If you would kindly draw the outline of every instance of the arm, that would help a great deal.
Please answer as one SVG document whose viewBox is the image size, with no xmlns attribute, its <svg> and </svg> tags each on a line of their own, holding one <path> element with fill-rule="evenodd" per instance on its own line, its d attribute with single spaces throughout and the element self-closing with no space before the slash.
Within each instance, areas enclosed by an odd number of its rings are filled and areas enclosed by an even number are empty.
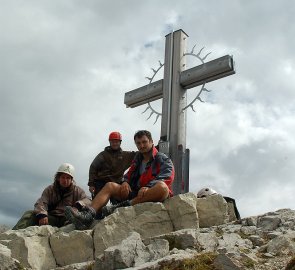
<svg viewBox="0 0 295 270">
<path fill-rule="evenodd" d="M 43 190 L 41 197 L 37 200 L 34 206 L 34 211 L 36 214 L 37 215 L 42 215 L 47 216 L 48 214 L 48 206 L 50 203 L 50 190 L 51 186 L 48 187 Z"/>
<path fill-rule="evenodd" d="M 45 190 L 43 191 L 41 196 L 37 201 L 34 206 L 34 211 L 38 220 L 39 225 L 47 225 L 48 223 L 48 206 L 50 203 L 50 188 L 52 187 L 48 186 L 50 187 L 45 188 Z"/>
<path fill-rule="evenodd" d="M 127 172 L 124 176 L 122 182 L 127 182 L 130 186 L 133 191 L 140 189 L 139 180 L 140 177 L 138 167 L 141 161 L 141 154 L 138 152 L 136 152 L 136 154 Z"/>
<path fill-rule="evenodd" d="M 91 204 L 91 200 L 90 199 L 86 194 L 84 190 L 80 187 L 79 186 L 75 186 L 75 193 L 74 198 L 75 204 L 74 206 L 79 209 Z"/>
<path fill-rule="evenodd" d="M 133 174 L 136 168 L 136 163 L 135 159 L 133 160 L 132 160 L 131 164 L 128 170 L 124 175 L 122 181 L 123 182 L 128 182 L 126 183 L 130 184 L 132 174 Z"/>
<path fill-rule="evenodd" d="M 169 185 L 171 184 L 174 179 L 174 167 L 172 162 L 170 158 L 169 158 L 165 155 L 159 152 L 156 158 L 156 162 L 159 164 L 160 168 L 158 175 L 156 175 L 155 179 L 149 182 L 147 186 L 147 187 L 151 187 L 155 185 L 158 181 L 163 181 Z"/>
<path fill-rule="evenodd" d="M 123 177 L 121 181 L 120 192 L 121 199 L 124 200 L 127 198 L 129 193 L 132 192 L 130 181 L 131 181 L 131 177 L 135 169 L 135 160 L 132 160 L 132 162 L 128 170 L 123 176 Z"/>
<path fill-rule="evenodd" d="M 97 179 L 97 174 L 102 168 L 104 161 L 104 159 L 102 153 L 101 153 L 97 155 L 91 164 L 89 170 L 89 177 L 88 186 L 94 186 L 94 184 Z"/>
</svg>

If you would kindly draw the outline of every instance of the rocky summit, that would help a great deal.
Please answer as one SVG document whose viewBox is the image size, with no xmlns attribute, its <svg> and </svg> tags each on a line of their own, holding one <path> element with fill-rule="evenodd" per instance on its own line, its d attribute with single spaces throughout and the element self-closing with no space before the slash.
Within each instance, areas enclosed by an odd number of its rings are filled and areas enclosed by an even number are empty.
<svg viewBox="0 0 295 270">
<path fill-rule="evenodd" d="M 269 270 L 274 269 L 295 270 L 295 211 L 290 209 L 282 209 L 261 215 L 236 220 L 232 203 L 227 203 L 221 195 L 215 195 L 205 198 L 197 198 L 194 193 L 186 193 L 171 198 L 162 203 L 145 203 L 131 207 L 119 208 L 111 215 L 102 220 L 94 222 L 89 230 L 81 231 L 75 230 L 71 224 L 62 228 L 57 228 L 49 226 L 34 226 L 19 230 L 7 230 L 0 233 L 0 269 L 38 269 L 81 270 L 136 269 L 140 270 L 157 269 L 168 269 L 233 270 L 244 269 Z"/>
</svg>

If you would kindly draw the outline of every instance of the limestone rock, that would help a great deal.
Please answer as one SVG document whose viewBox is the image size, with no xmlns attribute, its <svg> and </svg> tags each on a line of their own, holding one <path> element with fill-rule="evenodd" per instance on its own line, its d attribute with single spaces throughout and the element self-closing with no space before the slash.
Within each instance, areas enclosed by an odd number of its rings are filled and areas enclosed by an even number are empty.
<svg viewBox="0 0 295 270">
<path fill-rule="evenodd" d="M 206 252 L 210 258 L 216 256 L 215 265 L 219 265 L 219 269 L 253 269 L 258 270 L 285 269 L 288 261 L 295 260 L 295 210 L 283 209 L 255 217 L 244 218 L 238 222 L 225 223 L 227 219 L 226 205 L 220 196 L 211 196 L 205 199 L 196 199 L 194 194 L 187 193 L 174 197 L 164 203 L 147 203 L 129 207 L 117 209 L 113 214 L 103 220 L 94 222 L 89 231 L 75 231 L 73 225 L 69 225 L 62 228 L 54 228 L 50 226 L 32 227 L 23 230 L 13 231 L 9 230 L 0 234 L 0 270 L 16 269 L 39 270 L 78 270 L 93 269 L 94 265 L 99 269 L 111 269 L 116 267 L 136 270 L 162 269 L 167 266 L 176 267 L 182 266 L 186 257 L 192 265 L 196 263 L 196 256 Z M 196 227 L 199 221 L 202 226 L 207 222 L 206 227 L 200 228 Z M 178 231 L 174 228 L 182 228 Z M 206 216 L 211 213 L 212 217 Z M 92 256 L 95 251 L 96 256 Z M 212 264 L 212 260 L 208 263 Z"/>
<path fill-rule="evenodd" d="M 29 268 L 47 270 L 56 267 L 56 262 L 49 244 L 49 236 L 58 230 L 57 228 L 54 228 L 48 225 L 39 227 L 37 226 L 28 227 L 28 228 L 16 231 L 10 230 L 0 234 L 1 243 L 8 247 L 11 251 L 11 257 L 19 261 L 21 265 Z"/>
<path fill-rule="evenodd" d="M 94 261 L 87 261 L 89 262 L 77 263 L 72 264 L 65 266 L 57 267 L 53 269 L 50 270 L 92 270 L 94 265 Z"/>
<path fill-rule="evenodd" d="M 188 248 L 197 248 L 198 242 L 196 237 L 200 234 L 194 229 L 182 229 L 184 230 L 180 230 L 166 234 L 150 238 L 143 241 L 146 245 L 150 243 L 152 241 L 156 239 L 164 239 L 168 241 L 169 245 L 169 249 L 172 250 L 173 248 L 182 249 L 184 250 Z"/>
<path fill-rule="evenodd" d="M 277 237 L 283 234 L 282 232 L 272 231 L 270 232 L 269 232 L 266 234 L 268 239 L 270 239 L 270 240 L 275 238 L 276 237 Z"/>
<path fill-rule="evenodd" d="M 257 235 L 251 235 L 250 234 L 249 239 L 253 244 L 255 246 L 260 246 L 264 245 L 265 242 L 263 238 L 262 238 Z"/>
<path fill-rule="evenodd" d="M 62 266 L 94 260 L 93 241 L 92 235 L 92 231 L 88 230 L 84 231 L 76 231 L 76 230 L 69 233 L 62 232 L 58 232 L 50 236 L 50 242 L 51 248 L 57 264 L 60 266 Z M 70 250 L 70 252 L 65 252 L 65 250 Z"/>
<path fill-rule="evenodd" d="M 242 234 L 247 235 L 251 235 L 256 234 L 257 230 L 257 227 L 255 226 L 242 226 L 240 230 Z"/>
<path fill-rule="evenodd" d="M 209 252 L 211 252 L 216 251 L 216 250 L 218 246 L 218 239 L 215 233 L 216 232 L 204 232 L 206 233 L 201 233 L 197 235 L 197 239 L 198 245 L 200 251 Z"/>
<path fill-rule="evenodd" d="M 242 239 L 240 235 L 236 233 L 232 233 L 230 234 L 226 234 L 222 235 L 220 239 L 217 241 L 219 241 L 219 245 L 218 248 L 220 251 L 223 250 L 222 253 L 235 252 L 239 251 L 241 249 L 251 249 L 253 246 L 252 242 L 248 239 Z"/>
<path fill-rule="evenodd" d="M 169 246 L 168 241 L 161 239 L 155 240 L 147 246 L 144 245 L 139 234 L 135 232 L 131 232 L 129 237 L 122 241 L 122 243 L 116 246 L 109 248 L 105 250 L 103 255 L 99 256 L 96 260 L 95 266 L 94 270 L 102 270 L 123 269 L 129 267 L 137 266 L 149 261 L 156 260 L 163 257 L 168 254 L 169 250 Z"/>
<path fill-rule="evenodd" d="M 167 209 L 175 231 L 183 229 L 187 229 L 190 228 L 195 229 L 199 228 L 199 223 L 198 214 L 196 206 L 197 202 L 197 198 L 195 194 L 193 193 L 187 193 L 185 194 L 181 194 L 168 199 L 164 203 L 165 208 Z"/>
<path fill-rule="evenodd" d="M 150 242 L 147 246 L 146 244 L 146 248 L 149 254 L 149 257 L 148 261 L 153 261 L 161 258 L 167 255 L 169 251 L 169 243 L 167 240 L 163 239 L 157 239 L 150 241 Z"/>
<path fill-rule="evenodd" d="M 154 203 L 148 202 L 150 203 L 139 204 L 134 206 L 134 211 L 135 209 L 136 216 L 135 220 L 129 220 L 129 223 L 133 230 L 140 234 L 143 239 L 147 238 L 151 236 L 172 232 L 173 230 L 173 225 L 170 218 L 169 213 L 162 203 Z"/>
<path fill-rule="evenodd" d="M 223 224 L 219 226 L 217 226 L 217 228 L 221 229 L 225 232 L 230 233 L 242 233 L 242 229 L 243 227 L 239 224 Z"/>
<path fill-rule="evenodd" d="M 242 224 L 245 226 L 256 226 L 257 224 L 257 217 L 251 216 L 252 217 L 248 217 L 246 218 L 241 220 Z"/>
<path fill-rule="evenodd" d="M 197 209 L 199 220 L 199 224 L 200 228 L 206 227 L 210 227 L 215 225 L 219 225 L 227 223 L 229 221 L 228 210 L 228 205 L 227 203 L 222 196 L 222 195 L 217 194 L 215 195 L 210 196 L 203 198 L 197 198 Z"/>
<path fill-rule="evenodd" d="M 124 269 L 127 270 L 146 270 L 165 269 L 164 266 L 170 265 L 174 267 L 171 269 L 178 269 L 176 268 L 178 265 L 182 265 L 183 260 L 192 258 L 193 256 L 197 254 L 195 251 L 187 251 L 174 249 L 173 248 L 168 255 L 160 259 L 156 260 L 152 262 L 148 262 L 141 265 L 134 267 Z"/>
<path fill-rule="evenodd" d="M 12 258 L 11 255 L 11 250 L 9 249 L 4 245 L 0 244 L 0 270 L 16 270 L 21 269 L 22 266 L 21 265 L 17 260 Z"/>
<path fill-rule="evenodd" d="M 132 207 L 119 208 L 111 215 L 100 221 L 94 228 L 94 235 L 95 257 L 99 256 L 106 248 L 119 244 L 123 240 L 127 238 L 130 232 L 138 232 L 143 239 L 163 234 L 169 233 L 173 231 L 173 227 L 167 211 L 162 203 L 145 203 L 140 205 L 136 205 Z"/>
<path fill-rule="evenodd" d="M 267 252 L 274 255 L 291 254 L 295 255 L 295 245 L 294 238 L 287 237 L 289 236 L 287 235 L 281 235 L 271 240 L 267 245 Z"/>
<path fill-rule="evenodd" d="M 257 226 L 258 228 L 262 228 L 265 231 L 270 231 L 274 230 L 278 228 L 281 222 L 281 219 L 279 217 L 275 216 L 261 216 L 263 217 L 259 217 L 257 221 Z"/>
</svg>

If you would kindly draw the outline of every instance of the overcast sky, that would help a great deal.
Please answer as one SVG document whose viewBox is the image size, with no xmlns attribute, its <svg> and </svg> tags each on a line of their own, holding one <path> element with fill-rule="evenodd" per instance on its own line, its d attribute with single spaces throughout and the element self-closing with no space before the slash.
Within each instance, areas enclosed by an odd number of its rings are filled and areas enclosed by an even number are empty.
<svg viewBox="0 0 295 270">
<path fill-rule="evenodd" d="M 146 121 L 150 113 L 143 113 L 145 105 L 132 109 L 124 106 L 124 93 L 149 83 L 145 78 L 153 75 L 151 68 L 157 68 L 160 62 L 164 63 L 165 36 L 173 30 L 183 29 L 188 35 L 187 52 L 196 44 L 195 53 L 204 46 L 203 54 L 211 53 L 206 62 L 227 54 L 234 56 L 237 74 L 206 84 L 211 93 L 203 93 L 201 97 L 206 103 L 194 103 L 195 113 L 189 108 L 187 112 L 187 147 L 191 150 L 190 173 L 191 192 L 209 186 L 226 196 L 235 198 L 242 217 L 260 214 L 282 208 L 294 208 L 295 132 L 295 90 L 295 42 L 294 1 L 258 0 L 218 0 L 214 1 L 174 0 L 156 0 L 140 1 L 136 0 L 42 1 L 22 1 L 0 0 L 0 128 L 0 224 L 14 225 L 25 210 L 31 209 L 45 187 L 50 184 L 59 165 L 64 162 L 72 163 L 76 169 L 76 182 L 87 191 L 88 169 L 94 157 L 108 145 L 108 134 L 112 131 L 120 131 L 123 135 L 122 149 L 134 151 L 133 134 L 140 129 L 151 130 L 156 143 L 160 135 L 160 118 L 155 125 L 155 115 Z M 188 91 L 188 99 L 192 100 L 200 89 L 194 88 Z M 200 64 L 196 58 L 188 60 L 191 66 Z M 158 100 L 153 106 L 158 110 L 162 106 Z"/>
</svg>

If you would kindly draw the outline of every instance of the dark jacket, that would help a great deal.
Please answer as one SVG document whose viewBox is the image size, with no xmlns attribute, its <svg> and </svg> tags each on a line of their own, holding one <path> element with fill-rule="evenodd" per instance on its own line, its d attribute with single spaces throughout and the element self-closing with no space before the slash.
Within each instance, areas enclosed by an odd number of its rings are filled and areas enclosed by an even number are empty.
<svg viewBox="0 0 295 270">
<path fill-rule="evenodd" d="M 152 153 L 152 157 L 150 161 L 146 165 L 145 170 L 140 176 L 140 169 L 143 158 L 142 154 L 138 151 L 128 171 L 124 177 L 124 181 L 128 182 L 132 190 L 136 192 L 142 187 L 151 187 L 155 185 L 159 181 L 164 181 L 168 187 L 170 196 L 173 196 L 172 187 L 172 183 L 174 179 L 174 167 L 172 161 L 166 155 L 162 153 L 157 151 L 157 150 L 153 145 Z"/>
<path fill-rule="evenodd" d="M 64 210 L 65 206 L 74 206 L 77 201 L 82 205 L 86 205 L 91 203 L 90 199 L 86 195 L 83 189 L 78 186 L 73 182 L 70 188 L 62 189 L 56 180 L 53 184 L 45 188 L 41 196 L 37 201 L 34 206 L 34 211 L 37 216 L 39 215 L 48 216 L 48 214 L 56 216 L 64 216 Z"/>
<path fill-rule="evenodd" d="M 124 173 L 128 168 L 130 166 L 131 162 L 134 157 L 136 152 L 124 151 L 120 148 L 121 149 L 114 151 L 109 145 L 105 150 L 98 154 L 95 158 L 90 166 L 89 171 L 89 177 L 88 186 L 94 186 L 94 183 L 99 181 L 108 182 L 114 182 L 121 183 Z"/>
</svg>

